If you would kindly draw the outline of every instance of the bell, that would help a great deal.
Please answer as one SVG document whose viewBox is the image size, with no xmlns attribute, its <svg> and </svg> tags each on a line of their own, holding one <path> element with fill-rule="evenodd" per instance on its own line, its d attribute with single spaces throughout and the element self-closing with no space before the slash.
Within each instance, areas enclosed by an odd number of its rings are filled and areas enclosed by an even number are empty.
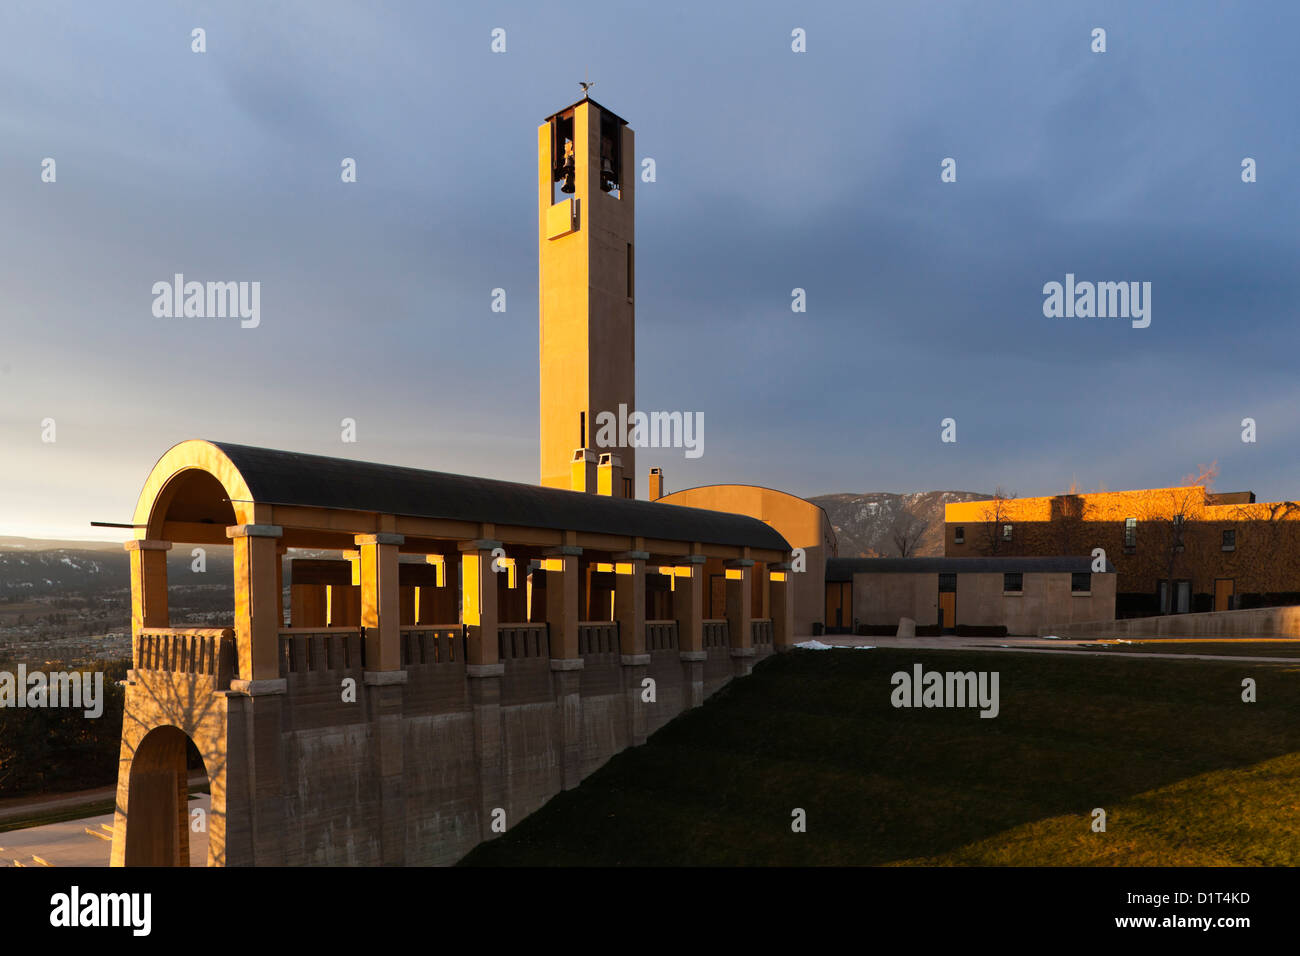
<svg viewBox="0 0 1300 956">
<path fill-rule="evenodd" d="M 560 171 L 562 181 L 560 189 L 562 193 L 571 194 L 575 192 L 575 166 L 571 163 L 564 166 Z"/>
<path fill-rule="evenodd" d="M 609 192 L 617 185 L 617 179 L 612 162 L 609 157 L 602 157 L 601 180 L 601 189 L 605 192 Z"/>
</svg>

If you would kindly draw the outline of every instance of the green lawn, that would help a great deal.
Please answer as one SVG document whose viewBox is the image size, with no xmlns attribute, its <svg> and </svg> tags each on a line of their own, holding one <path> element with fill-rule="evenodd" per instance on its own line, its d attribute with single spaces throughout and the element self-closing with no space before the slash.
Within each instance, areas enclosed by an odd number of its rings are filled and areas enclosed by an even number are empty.
<svg viewBox="0 0 1300 956">
<path fill-rule="evenodd" d="M 879 649 L 780 654 L 661 730 L 645 746 L 620 753 L 599 771 L 461 862 L 471 865 L 643 865 L 1030 864 L 1175 865 L 1300 864 L 1300 665 L 1086 658 L 1064 655 Z M 1000 674 L 1001 715 L 982 720 L 974 710 L 892 708 L 890 674 L 918 662 L 934 670 L 997 670 Z M 1257 680 L 1259 703 L 1241 703 L 1241 678 Z M 1107 833 L 1091 833 L 1091 810 L 1107 809 Z M 791 832 L 792 809 L 806 810 L 807 833 Z"/>
</svg>

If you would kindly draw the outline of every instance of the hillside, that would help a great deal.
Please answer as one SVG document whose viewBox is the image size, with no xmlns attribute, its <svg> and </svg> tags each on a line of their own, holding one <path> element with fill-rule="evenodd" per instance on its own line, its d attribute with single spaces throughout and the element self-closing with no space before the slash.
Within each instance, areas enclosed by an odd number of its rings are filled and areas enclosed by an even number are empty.
<svg viewBox="0 0 1300 956">
<path fill-rule="evenodd" d="M 14 538 L 0 539 L 0 599 L 49 595 L 62 597 L 129 588 L 129 557 L 120 544 L 75 541 L 53 542 Z M 207 549 L 206 574 L 201 576 L 192 571 L 192 548 L 179 546 L 167 554 L 169 582 L 180 585 L 221 584 L 228 586 L 232 579 L 233 565 L 229 546 L 212 546 Z"/>
<path fill-rule="evenodd" d="M 909 556 L 942 556 L 943 550 L 944 509 L 947 502 L 989 500 L 992 495 L 965 491 L 933 491 L 907 494 L 875 493 L 825 495 L 807 499 L 826 510 L 837 534 L 840 557 L 898 556 L 898 550 L 892 538 L 892 531 L 901 523 L 912 522 L 913 528 L 924 524 L 917 547 Z"/>
</svg>

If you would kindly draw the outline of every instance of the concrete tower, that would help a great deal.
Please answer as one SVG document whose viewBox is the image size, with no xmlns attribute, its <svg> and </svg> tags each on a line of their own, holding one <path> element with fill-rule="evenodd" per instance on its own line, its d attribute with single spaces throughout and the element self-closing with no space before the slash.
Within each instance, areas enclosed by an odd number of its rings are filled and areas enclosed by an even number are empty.
<svg viewBox="0 0 1300 956">
<path fill-rule="evenodd" d="M 635 408 L 634 237 L 634 134 L 625 121 L 587 97 L 549 117 L 538 129 L 540 356 L 540 484 L 627 497 L 635 496 L 635 449 L 598 445 L 598 416 L 605 411 L 618 418 L 621 404 L 630 412 Z"/>
</svg>

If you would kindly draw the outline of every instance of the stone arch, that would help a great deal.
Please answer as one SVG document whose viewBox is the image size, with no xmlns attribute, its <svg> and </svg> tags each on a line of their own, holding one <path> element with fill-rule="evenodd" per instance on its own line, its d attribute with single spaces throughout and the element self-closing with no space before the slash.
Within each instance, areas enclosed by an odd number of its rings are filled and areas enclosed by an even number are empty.
<svg viewBox="0 0 1300 956">
<path fill-rule="evenodd" d="M 158 540 L 193 540 L 195 535 L 172 535 L 165 529 L 170 521 L 193 530 L 200 525 L 213 525 L 213 537 L 224 541 L 225 526 L 252 523 L 253 497 L 243 477 L 224 452 L 213 443 L 202 440 L 189 440 L 172 447 L 159 460 L 151 471 L 138 499 L 133 521 L 138 531 L 144 528 L 143 538 Z"/>
<path fill-rule="evenodd" d="M 190 832 L 187 756 L 192 738 L 175 725 L 163 725 L 150 730 L 139 743 L 130 762 L 128 786 L 128 808 L 124 863 L 129 866 L 188 866 L 190 858 L 189 846 Z"/>
</svg>

